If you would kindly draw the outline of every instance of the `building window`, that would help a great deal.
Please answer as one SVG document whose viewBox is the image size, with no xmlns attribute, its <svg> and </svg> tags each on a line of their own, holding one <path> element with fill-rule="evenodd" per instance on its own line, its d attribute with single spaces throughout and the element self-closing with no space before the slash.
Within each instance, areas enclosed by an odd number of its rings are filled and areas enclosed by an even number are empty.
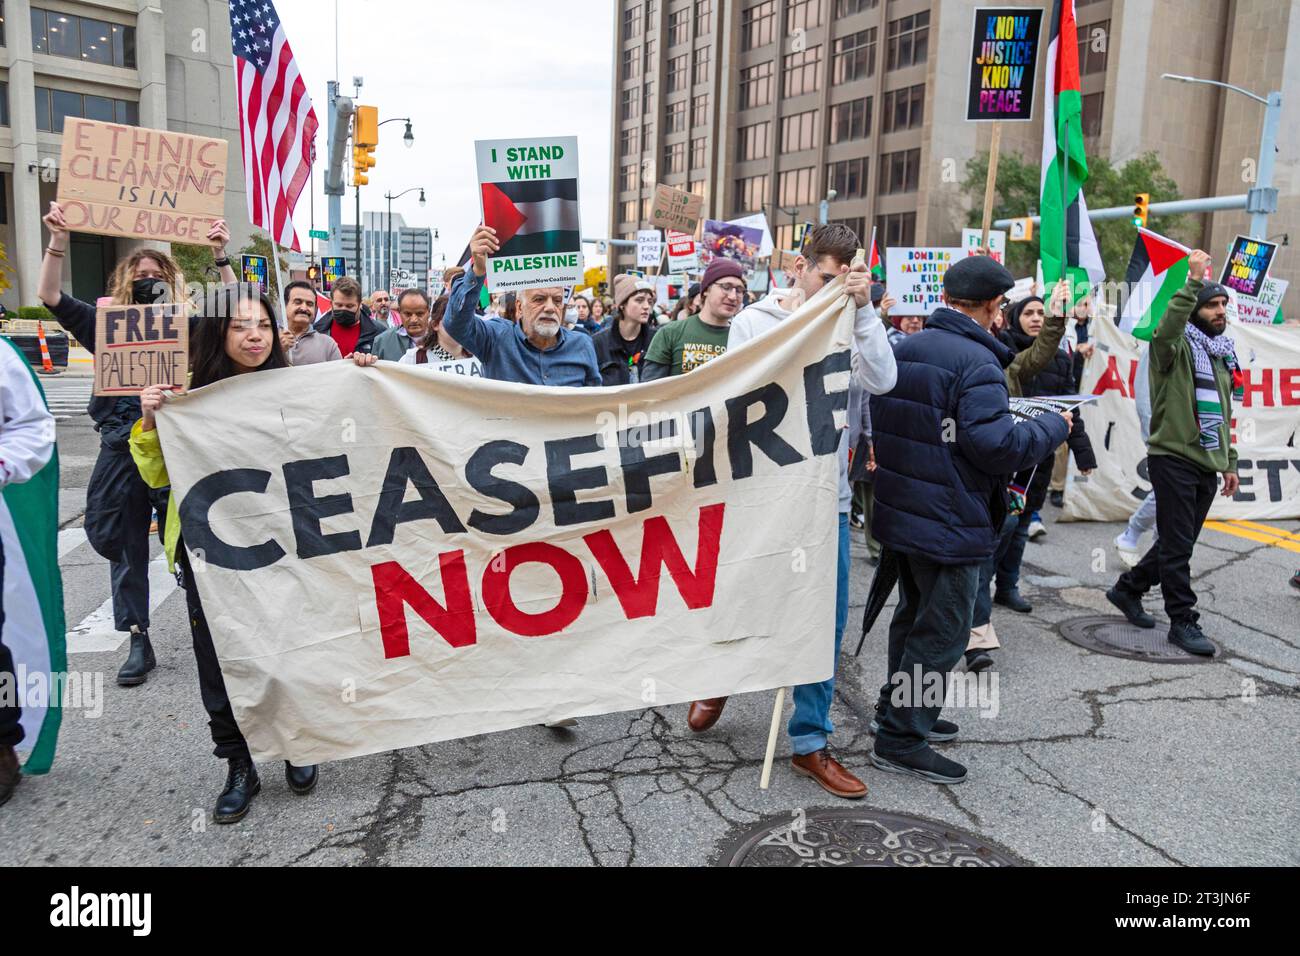
<svg viewBox="0 0 1300 956">
<path fill-rule="evenodd" d="M 822 0 L 791 0 L 787 7 L 787 33 L 792 33 L 797 29 L 810 29 L 820 25 Z"/>
<path fill-rule="evenodd" d="M 929 11 L 924 11 L 919 13 L 892 21 L 888 24 L 887 43 L 887 70 L 891 71 L 926 62 L 928 43 Z"/>
<path fill-rule="evenodd" d="M 666 144 L 664 150 L 664 158 L 662 174 L 682 173 L 686 171 L 686 145 L 683 141 L 678 143 Z"/>
<path fill-rule="evenodd" d="M 644 196 L 641 201 L 640 214 L 640 218 L 644 221 L 650 218 L 652 210 L 652 196 Z"/>
<path fill-rule="evenodd" d="M 689 185 L 688 191 L 693 194 L 703 197 L 705 194 L 705 181 L 701 179 L 702 180 L 692 180 Z"/>
<path fill-rule="evenodd" d="M 709 94 L 698 94 L 692 98 L 691 105 L 691 124 L 692 128 L 706 126 L 708 121 Z"/>
<path fill-rule="evenodd" d="M 773 61 L 766 61 L 742 70 L 739 85 L 739 109 L 745 109 L 767 105 L 771 102 L 772 90 Z"/>
<path fill-rule="evenodd" d="M 6 127 L 10 126 L 8 96 L 8 83 L 0 80 L 0 126 Z"/>
<path fill-rule="evenodd" d="M 656 0 L 647 0 L 645 18 L 645 23 L 647 32 L 655 26 L 654 21 L 657 14 L 657 4 Z"/>
<path fill-rule="evenodd" d="M 872 115 L 872 97 L 864 97 L 832 106 L 829 133 L 829 143 L 834 144 L 864 138 L 870 135 Z"/>
<path fill-rule="evenodd" d="M 625 49 L 622 53 L 622 61 L 621 76 L 623 80 L 628 80 L 639 76 L 640 70 L 639 68 L 640 64 L 639 51 L 634 48 L 632 49 Z"/>
<path fill-rule="evenodd" d="M 710 81 L 709 71 L 711 55 L 711 46 L 705 46 L 695 49 L 693 56 L 694 84 L 699 85 Z"/>
<path fill-rule="evenodd" d="M 865 235 L 865 222 L 863 217 L 852 217 L 840 219 L 829 220 L 830 224 L 844 226 L 851 230 L 858 238 L 860 245 L 865 238 L 868 242 L 870 238 Z"/>
<path fill-rule="evenodd" d="M 639 186 L 639 164 L 634 163 L 621 166 L 620 171 L 619 187 L 620 191 L 629 191 L 636 190 Z"/>
<path fill-rule="evenodd" d="M 654 61 L 656 54 L 656 44 L 654 40 L 646 40 L 644 50 L 644 64 L 643 68 L 644 72 L 648 74 L 652 72 L 655 66 Z"/>
<path fill-rule="evenodd" d="M 776 4 L 775 0 L 766 0 L 742 11 L 741 22 L 742 50 L 747 51 L 767 45 L 773 41 Z"/>
<path fill-rule="evenodd" d="M 735 206 L 738 211 L 760 211 L 766 206 L 768 195 L 768 175 L 759 175 L 735 180 Z"/>
<path fill-rule="evenodd" d="M 836 18 L 844 17 L 872 9 L 875 9 L 878 5 L 878 0 L 836 0 Z"/>
<path fill-rule="evenodd" d="M 1104 94 L 1099 92 L 1093 94 L 1083 95 L 1082 100 L 1081 124 L 1084 138 L 1094 138 L 1100 136 L 1102 131 L 1103 100 Z"/>
<path fill-rule="evenodd" d="M 640 115 L 640 89 L 634 87 L 622 90 L 620 97 L 620 115 L 623 120 L 633 119 Z"/>
<path fill-rule="evenodd" d="M 800 52 L 787 54 L 783 59 L 782 96 L 789 98 L 813 92 L 819 88 L 820 66 L 820 44 Z"/>
<path fill-rule="evenodd" d="M 882 250 L 888 247 L 913 246 L 915 242 L 916 213 L 903 213 L 884 215 L 877 217 L 877 245 Z"/>
<path fill-rule="evenodd" d="M 131 69 L 136 69 L 135 27 L 120 25 L 61 12 L 32 7 L 31 18 L 34 52 L 43 53 Z"/>
<path fill-rule="evenodd" d="M 686 117 L 687 105 L 685 100 L 669 103 L 667 108 L 665 128 L 665 132 L 670 133 L 686 131 Z"/>
<path fill-rule="evenodd" d="M 653 123 L 648 122 L 643 125 L 641 141 L 642 145 L 642 151 L 652 149 L 654 137 Z"/>
<path fill-rule="evenodd" d="M 665 92 L 670 93 L 685 89 L 688 82 L 688 58 L 685 53 L 668 60 L 665 84 Z"/>
<path fill-rule="evenodd" d="M 919 185 L 919 172 L 920 148 L 881 155 L 880 191 L 885 194 L 916 192 Z"/>
<path fill-rule="evenodd" d="M 696 0 L 694 7 L 695 19 L 695 37 L 706 35 L 711 31 L 712 0 Z"/>
<path fill-rule="evenodd" d="M 813 110 L 783 117 L 781 121 L 781 152 L 786 153 L 814 148 L 816 144 L 816 129 L 817 111 Z"/>
<path fill-rule="evenodd" d="M 869 28 L 835 40 L 833 60 L 833 84 L 841 84 L 871 76 L 874 72 L 876 52 L 876 28 Z"/>
<path fill-rule="evenodd" d="M 888 133 L 920 127 L 923 123 L 924 103 L 924 83 L 908 88 L 885 92 L 884 97 L 884 132 Z"/>
<path fill-rule="evenodd" d="M 620 143 L 619 154 L 624 157 L 636 154 L 638 151 L 638 129 L 634 127 L 622 129 L 620 132 Z"/>
<path fill-rule="evenodd" d="M 1110 23 L 1109 19 L 1078 27 L 1078 63 L 1081 75 L 1104 74 L 1106 70 Z"/>
<path fill-rule="evenodd" d="M 623 11 L 623 38 L 626 40 L 640 35 L 640 4 L 628 7 Z"/>
<path fill-rule="evenodd" d="M 670 47 L 682 44 L 689 40 L 689 33 L 690 11 L 684 8 L 669 13 L 668 24 L 668 43 Z"/>
<path fill-rule="evenodd" d="M 138 103 L 89 94 L 83 94 L 37 86 L 35 90 L 37 130 L 62 134 L 66 117 L 94 119 L 134 126 L 139 125 Z"/>
<path fill-rule="evenodd" d="M 652 103 L 654 96 L 654 83 L 651 81 L 646 81 L 641 88 L 642 98 L 642 113 L 647 114 L 651 113 L 652 109 Z"/>
<path fill-rule="evenodd" d="M 707 139 L 703 138 L 693 138 L 690 142 L 690 152 L 689 167 L 693 170 L 699 170 L 705 168 L 707 161 Z"/>
<path fill-rule="evenodd" d="M 770 123 L 765 121 L 743 127 L 738 130 L 737 145 L 737 161 L 741 162 L 769 157 L 769 139 Z"/>
<path fill-rule="evenodd" d="M 636 200 L 629 200 L 620 204 L 620 222 L 627 223 L 633 223 L 637 221 L 637 204 Z"/>
<path fill-rule="evenodd" d="M 799 205 L 812 202 L 815 191 L 815 167 L 810 167 L 782 171 L 779 175 L 778 201 L 782 204 Z"/>
<path fill-rule="evenodd" d="M 867 194 L 868 159 L 863 157 L 835 162 L 828 164 L 827 188 L 836 190 L 838 199 L 861 198 Z"/>
</svg>

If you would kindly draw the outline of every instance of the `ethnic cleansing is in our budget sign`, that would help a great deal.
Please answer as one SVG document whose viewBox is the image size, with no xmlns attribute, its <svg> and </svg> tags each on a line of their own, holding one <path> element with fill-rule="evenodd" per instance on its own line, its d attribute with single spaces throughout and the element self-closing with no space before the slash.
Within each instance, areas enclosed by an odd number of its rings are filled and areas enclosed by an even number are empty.
<svg viewBox="0 0 1300 956">
<path fill-rule="evenodd" d="M 488 259 L 486 283 L 490 290 L 510 291 L 533 287 L 574 286 L 582 283 L 583 265 L 579 211 L 577 137 L 557 137 L 542 139 L 475 141 L 483 223 L 495 230 L 500 246 L 498 253 Z"/>
<path fill-rule="evenodd" d="M 617 388 L 552 388 L 421 372 L 418 367 L 386 362 L 365 370 L 343 361 L 237 376 L 167 402 L 157 420 L 182 527 L 235 716 L 255 756 L 308 764 L 545 722 L 820 681 L 833 674 L 840 433 L 845 424 L 854 305 L 837 279 L 761 340 L 743 345 L 687 375 Z M 356 409 L 373 407 L 386 413 L 358 427 Z"/>
</svg>

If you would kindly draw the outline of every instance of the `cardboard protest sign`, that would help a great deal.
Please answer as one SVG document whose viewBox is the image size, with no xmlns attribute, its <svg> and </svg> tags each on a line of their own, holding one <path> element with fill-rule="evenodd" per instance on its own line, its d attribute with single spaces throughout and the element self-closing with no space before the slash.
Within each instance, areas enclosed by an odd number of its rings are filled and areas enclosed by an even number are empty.
<svg viewBox="0 0 1300 956">
<path fill-rule="evenodd" d="M 1237 307 L 1237 317 L 1239 321 L 1266 324 L 1280 324 L 1283 320 L 1281 316 L 1281 302 L 1290 283 L 1286 280 L 1268 277 L 1264 282 L 1259 296 L 1254 298 L 1234 294 Z"/>
<path fill-rule="evenodd" d="M 663 238 L 659 230 L 655 229 L 648 230 L 638 230 L 636 234 L 637 266 L 641 268 L 658 267 L 663 255 Z"/>
<path fill-rule="evenodd" d="M 269 287 L 268 273 L 269 265 L 268 257 L 256 255 L 242 254 L 241 259 L 241 273 L 243 282 L 257 285 L 261 293 L 266 293 Z"/>
<path fill-rule="evenodd" d="M 228 149 L 226 140 L 69 117 L 65 118 L 57 196 L 72 231 L 138 239 L 153 239 L 203 245 L 212 243 L 206 237 L 214 222 L 223 217 Z"/>
<path fill-rule="evenodd" d="M 1277 244 L 1238 235 L 1234 240 L 1225 263 L 1220 282 L 1240 295 L 1254 298 L 1259 296 L 1277 248 Z"/>
<path fill-rule="evenodd" d="M 1300 335 L 1283 327 L 1235 323 L 1229 329 L 1242 370 L 1244 395 L 1232 405 L 1233 443 L 1238 453 L 1239 492 L 1230 499 L 1214 495 L 1210 518 L 1263 520 L 1300 518 L 1300 454 L 1296 454 L 1297 429 L 1300 424 Z M 1080 475 L 1071 457 L 1064 511 L 1067 520 L 1126 521 L 1150 490 L 1146 443 L 1143 439 L 1133 395 L 1147 385 L 1137 373 L 1143 350 L 1150 347 L 1119 330 L 1111 321 L 1090 322 L 1094 350 L 1084 367 L 1081 391 L 1098 399 L 1079 411 L 1094 442 L 1104 441 L 1105 454 L 1097 454 L 1098 466 L 1089 477 Z"/>
<path fill-rule="evenodd" d="M 321 289 L 327 294 L 331 292 L 335 281 L 347 274 L 345 257 L 323 257 L 321 261 Z"/>
<path fill-rule="evenodd" d="M 927 316 L 942 304 L 943 278 L 947 268 L 954 262 L 967 256 L 966 250 L 959 247 L 933 247 L 925 248 L 891 247 L 886 250 L 886 286 L 898 302 L 891 314 L 902 316 Z"/>
<path fill-rule="evenodd" d="M 167 384 L 185 387 L 188 383 L 188 345 L 189 321 L 184 304 L 155 304 L 151 305 L 107 305 L 96 308 L 95 376 L 94 391 L 95 396 L 135 395 L 150 385 Z"/>
<path fill-rule="evenodd" d="M 665 229 L 694 234 L 700 218 L 703 200 L 702 196 L 659 183 L 655 188 L 649 221 L 651 225 Z"/>
<path fill-rule="evenodd" d="M 1005 264 L 1007 233 L 1001 230 L 989 230 L 988 237 L 988 244 L 990 257 L 1000 264 Z M 974 255 L 981 245 L 982 230 L 978 228 L 963 228 L 961 232 L 961 244 L 966 251 L 967 255 Z"/>
<path fill-rule="evenodd" d="M 576 136 L 543 139 L 475 141 L 483 223 L 496 230 L 500 250 L 488 259 L 486 284 L 491 291 L 507 291 L 542 286 L 574 286 L 582 283 L 583 267 L 578 191 L 578 153 Z"/>
<path fill-rule="evenodd" d="M 673 273 L 680 273 L 698 270 L 700 266 L 699 256 L 697 244 L 691 234 L 670 230 L 666 232 L 668 272 Z"/>
<path fill-rule="evenodd" d="M 1032 119 L 1036 71 L 1040 47 L 1041 8 L 975 8 L 968 92 L 967 121 L 1027 121 Z"/>
<path fill-rule="evenodd" d="M 621 388 L 550 388 L 429 373 L 395 362 L 362 369 L 341 361 L 238 376 L 169 401 L 157 420 L 188 548 L 205 563 L 196 578 L 236 720 L 255 757 L 309 764 L 573 717 L 645 708 L 648 687 L 656 705 L 821 681 L 833 674 L 840 436 L 845 422 L 854 305 L 837 279 L 757 343 L 745 343 L 686 375 Z M 320 423 L 354 417 L 358 407 L 379 407 L 360 445 L 349 445 Z M 773 489 L 779 489 L 781 520 L 772 521 Z"/>
</svg>

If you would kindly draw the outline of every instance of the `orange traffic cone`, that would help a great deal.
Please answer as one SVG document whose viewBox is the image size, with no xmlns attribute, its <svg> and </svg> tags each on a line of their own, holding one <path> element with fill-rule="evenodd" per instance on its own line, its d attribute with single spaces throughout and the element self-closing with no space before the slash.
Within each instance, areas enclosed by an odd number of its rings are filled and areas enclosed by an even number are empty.
<svg viewBox="0 0 1300 956">
<path fill-rule="evenodd" d="M 48 347 L 42 322 L 38 321 L 38 329 L 37 331 L 42 363 L 41 374 L 55 374 L 55 371 Z"/>
</svg>

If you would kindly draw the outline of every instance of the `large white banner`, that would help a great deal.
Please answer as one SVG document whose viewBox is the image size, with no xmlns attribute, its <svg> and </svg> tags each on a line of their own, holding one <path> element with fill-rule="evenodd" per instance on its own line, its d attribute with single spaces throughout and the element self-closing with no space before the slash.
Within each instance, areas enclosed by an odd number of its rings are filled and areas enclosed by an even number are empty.
<svg viewBox="0 0 1300 956">
<path fill-rule="evenodd" d="M 840 430 L 844 427 L 853 306 L 837 280 L 778 328 L 686 376 L 618 388 L 563 390 L 428 373 L 393 362 L 365 369 L 337 362 L 235 377 L 168 402 L 157 420 L 182 526 L 236 718 L 255 756 L 308 764 L 548 721 L 825 680 L 832 675 Z"/>
<path fill-rule="evenodd" d="M 1216 519 L 1283 519 L 1300 517 L 1300 445 L 1295 434 L 1300 427 L 1300 331 L 1280 326 L 1231 324 L 1227 333 L 1233 337 L 1244 377 L 1245 395 L 1240 403 L 1234 402 L 1232 420 L 1234 444 L 1239 454 L 1240 491 L 1231 499 L 1217 497 L 1209 515 Z M 1099 464 L 1091 476 L 1080 476 L 1071 458 L 1064 512 L 1066 519 L 1109 521 L 1127 520 L 1150 489 L 1144 444 L 1133 396 L 1140 350 L 1149 346 L 1120 331 L 1110 321 L 1092 321 L 1095 349 L 1084 370 L 1081 393 L 1099 395 L 1098 401 L 1081 409 Z"/>
</svg>

